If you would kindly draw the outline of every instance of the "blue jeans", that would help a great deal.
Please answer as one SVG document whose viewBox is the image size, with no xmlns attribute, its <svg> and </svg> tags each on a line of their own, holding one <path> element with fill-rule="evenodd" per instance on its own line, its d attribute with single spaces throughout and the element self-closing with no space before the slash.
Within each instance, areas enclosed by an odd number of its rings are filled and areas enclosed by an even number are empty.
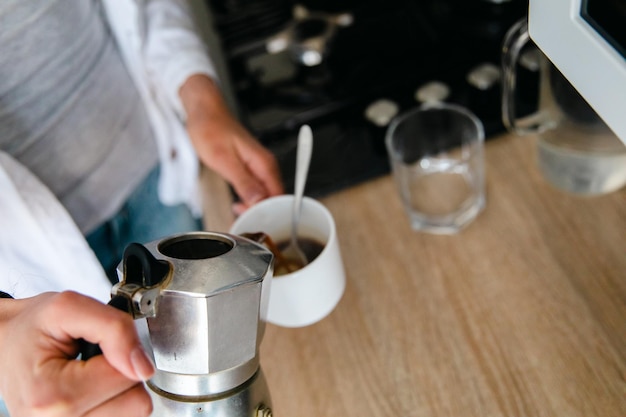
<svg viewBox="0 0 626 417">
<path fill-rule="evenodd" d="M 115 216 L 87 235 L 87 241 L 105 270 L 112 283 L 118 283 L 116 268 L 122 259 L 125 247 L 130 243 L 135 242 L 144 244 L 171 235 L 186 232 L 202 230 L 202 224 L 201 219 L 194 217 L 186 205 L 166 206 L 159 201 L 157 189 L 159 173 L 158 167 L 151 171 L 147 177 L 135 190 Z"/>
</svg>

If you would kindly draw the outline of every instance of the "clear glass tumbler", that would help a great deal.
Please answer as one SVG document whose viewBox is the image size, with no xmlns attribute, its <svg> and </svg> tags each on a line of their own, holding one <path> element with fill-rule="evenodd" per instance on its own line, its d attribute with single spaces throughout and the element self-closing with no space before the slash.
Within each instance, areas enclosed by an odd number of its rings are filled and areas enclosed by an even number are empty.
<svg viewBox="0 0 626 417">
<path fill-rule="evenodd" d="M 410 110 L 394 119 L 388 128 L 385 139 L 393 173 L 402 201 L 414 230 L 440 234 L 453 234 L 458 232 L 470 223 L 485 208 L 484 151 L 484 129 L 480 120 L 468 110 L 460 106 L 446 103 L 433 103 Z"/>
</svg>

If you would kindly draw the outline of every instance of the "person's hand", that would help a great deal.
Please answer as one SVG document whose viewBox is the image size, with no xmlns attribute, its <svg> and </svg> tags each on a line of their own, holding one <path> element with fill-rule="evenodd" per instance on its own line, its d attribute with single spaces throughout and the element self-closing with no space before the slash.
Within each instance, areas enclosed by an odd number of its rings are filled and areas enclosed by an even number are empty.
<svg viewBox="0 0 626 417">
<path fill-rule="evenodd" d="M 233 206 L 235 212 L 239 214 L 252 205 L 265 198 L 284 193 L 278 166 L 274 156 L 254 138 L 233 116 L 227 107 L 218 88 L 210 78 L 204 75 L 192 75 L 183 85 L 180 90 L 180 96 L 187 115 L 187 130 L 202 163 L 215 171 L 231 184 L 242 202 Z"/>
<path fill-rule="evenodd" d="M 151 400 L 141 381 L 147 380 L 154 372 L 154 367 L 142 349 L 131 316 L 93 299 L 71 292 L 58 293 L 48 293 L 22 300 L 0 299 L 0 392 L 12 417 L 61 417 L 82 416 L 97 417 L 148 416 L 152 411 Z M 99 345 L 104 355 L 93 357 L 86 361 L 77 360 L 80 338 Z"/>
</svg>

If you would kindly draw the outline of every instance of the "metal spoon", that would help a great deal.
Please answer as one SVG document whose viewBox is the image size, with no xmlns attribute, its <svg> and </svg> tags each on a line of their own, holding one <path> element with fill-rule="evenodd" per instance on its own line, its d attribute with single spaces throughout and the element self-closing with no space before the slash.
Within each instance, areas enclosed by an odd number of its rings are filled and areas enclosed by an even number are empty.
<svg viewBox="0 0 626 417">
<path fill-rule="evenodd" d="M 303 125 L 300 129 L 298 136 L 296 165 L 294 189 L 294 197 L 292 209 L 292 217 L 291 240 L 289 244 L 283 251 L 283 255 L 291 260 L 300 264 L 300 267 L 308 264 L 308 260 L 298 244 L 297 237 L 297 230 L 300 217 L 302 200 L 309 168 L 312 151 L 313 141 L 311 128 L 307 125 Z"/>
</svg>

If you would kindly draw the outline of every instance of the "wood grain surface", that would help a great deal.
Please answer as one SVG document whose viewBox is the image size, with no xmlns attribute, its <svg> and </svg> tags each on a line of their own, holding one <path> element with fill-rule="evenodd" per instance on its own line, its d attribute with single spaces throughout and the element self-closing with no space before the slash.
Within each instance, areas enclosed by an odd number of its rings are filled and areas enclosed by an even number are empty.
<svg viewBox="0 0 626 417">
<path fill-rule="evenodd" d="M 346 292 L 336 309 L 324 320 L 304 328 L 292 329 L 268 325 L 261 348 L 261 361 L 272 395 L 274 416 L 399 416 L 432 417 L 489 416 L 626 417 L 626 190 L 588 199 L 556 190 L 543 180 L 535 167 L 535 138 L 505 135 L 486 142 L 487 206 L 480 216 L 462 232 L 451 237 L 412 232 L 390 176 L 382 177 L 321 199 L 335 217 L 347 279 Z M 228 230 L 228 218 L 213 227 Z"/>
</svg>

